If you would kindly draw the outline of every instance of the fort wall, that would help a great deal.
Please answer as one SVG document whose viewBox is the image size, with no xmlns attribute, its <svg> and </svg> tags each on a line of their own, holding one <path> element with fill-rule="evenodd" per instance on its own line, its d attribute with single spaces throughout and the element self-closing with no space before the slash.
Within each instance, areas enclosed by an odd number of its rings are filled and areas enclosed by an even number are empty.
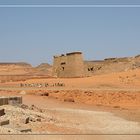
<svg viewBox="0 0 140 140">
<path fill-rule="evenodd" d="M 125 71 L 133 69 L 138 68 L 140 67 L 140 55 L 139 55 L 135 57 L 131 57 L 115 58 L 108 58 L 103 60 L 89 61 L 85 61 L 84 62 L 83 57 L 81 52 L 71 52 L 73 53 L 68 53 L 65 55 L 54 57 L 53 72 L 53 77 L 55 74 L 55 77 L 76 77 L 86 77 L 95 75 L 100 74 L 104 74 L 118 72 Z"/>
<path fill-rule="evenodd" d="M 134 57 L 112 58 L 107 58 L 103 60 L 89 61 L 87 61 L 83 60 L 83 56 L 81 52 L 73 52 L 71 53 L 63 54 L 59 56 L 54 56 L 53 65 L 54 66 L 49 69 L 50 70 L 50 76 L 44 74 L 48 73 L 49 71 L 45 71 L 48 70 L 48 64 L 46 67 L 46 65 L 42 67 L 37 69 L 33 69 L 29 64 L 25 63 L 0 63 L 1 71 L 0 78 L 0 82 L 25 81 L 23 80 L 38 78 L 38 79 L 42 78 L 57 77 L 65 78 L 78 77 L 82 77 L 91 76 L 99 74 L 104 74 L 118 72 L 125 71 L 133 69 L 140 68 L 140 55 L 138 55 Z"/>
<path fill-rule="evenodd" d="M 65 55 L 58 56 L 54 56 L 53 69 L 53 75 L 57 77 L 83 77 L 85 73 L 84 72 L 84 63 L 83 59 L 82 54 L 81 52 L 71 52 L 73 53 L 68 53 Z"/>
</svg>

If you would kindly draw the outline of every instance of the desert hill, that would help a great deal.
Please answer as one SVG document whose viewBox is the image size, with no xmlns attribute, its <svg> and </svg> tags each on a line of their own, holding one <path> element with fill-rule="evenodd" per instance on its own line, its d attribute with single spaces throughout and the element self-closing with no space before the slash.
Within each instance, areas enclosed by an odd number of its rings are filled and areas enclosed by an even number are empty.
<svg viewBox="0 0 140 140">
<path fill-rule="evenodd" d="M 52 66 L 50 64 L 46 63 L 43 63 L 34 68 L 36 72 L 34 72 L 38 75 L 46 75 L 51 76 L 52 74 Z"/>
<path fill-rule="evenodd" d="M 32 67 L 32 65 L 24 62 L 17 62 L 15 63 L 0 63 L 0 75 L 49 75 L 51 74 L 51 70 L 52 66 L 46 63 L 43 63 L 36 67 Z"/>
<path fill-rule="evenodd" d="M 8 63 L 0 63 L 0 75 L 22 75 L 26 74 L 30 71 L 32 70 L 32 66 L 30 64 L 23 62 L 10 63 L 12 62 Z"/>
</svg>

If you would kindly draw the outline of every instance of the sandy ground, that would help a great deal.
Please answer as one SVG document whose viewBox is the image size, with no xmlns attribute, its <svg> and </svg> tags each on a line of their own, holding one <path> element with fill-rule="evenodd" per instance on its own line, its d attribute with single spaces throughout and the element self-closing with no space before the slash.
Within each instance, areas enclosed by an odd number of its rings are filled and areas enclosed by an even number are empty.
<svg viewBox="0 0 140 140">
<path fill-rule="evenodd" d="M 37 107 L 45 109 L 48 116 L 51 116 L 51 119 L 54 120 L 54 123 L 48 123 L 48 122 L 38 125 L 40 126 L 36 125 L 31 126 L 34 131 L 38 133 L 43 131 L 46 132 L 53 134 L 138 134 L 140 133 L 140 129 L 139 118 L 140 113 L 139 109 L 135 108 L 127 108 L 127 109 L 108 107 L 92 105 L 86 105 L 83 103 L 76 103 L 66 102 L 59 100 L 53 98 L 36 95 L 22 95 L 23 97 L 23 103 L 29 105 L 29 106 L 34 105 L 38 106 Z M 8 95 L 20 95 L 19 93 L 15 94 L 14 92 L 7 93 L 3 91 L 2 90 L 0 95 L 10 96 Z"/>
<path fill-rule="evenodd" d="M 117 136 L 95 135 L 89 135 L 81 137 L 74 136 L 60 136 L 56 137 L 61 139 L 71 139 L 71 137 L 74 139 L 94 139 L 92 138 L 105 139 L 138 139 L 139 136 L 136 136 L 136 134 L 140 134 L 140 69 L 130 71 L 97 76 L 84 78 L 76 78 L 62 79 L 58 78 L 56 79 L 52 78 L 46 79 L 36 79 L 24 81 L 16 82 L 0 83 L 0 90 L 1 88 L 0 95 L 3 96 L 10 96 L 17 95 L 23 96 L 23 103 L 29 105 L 35 105 L 40 108 L 45 109 L 48 115 L 52 117 L 53 123 L 46 122 L 38 125 L 29 126 L 35 131 L 40 132 L 44 131 L 50 134 L 126 134 L 121 136 L 115 135 Z M 49 87 L 45 88 L 31 87 L 20 87 L 19 84 L 22 83 L 26 83 L 30 84 L 35 83 L 48 83 L 51 85 L 58 82 L 66 85 L 62 87 Z M 19 94 L 23 89 L 26 93 L 25 95 Z M 125 136 L 128 134 L 135 134 L 135 136 Z M 46 138 L 42 136 L 42 140 Z"/>
<path fill-rule="evenodd" d="M 20 140 L 18 139 L 22 140 L 26 140 L 30 139 L 35 140 L 95 140 L 93 139 L 98 140 L 139 140 L 140 138 L 140 136 L 128 135 L 108 135 L 110 136 L 106 135 L 18 135 L 14 136 L 16 135 L 12 136 L 14 135 L 9 136 L 5 136 L 1 135 L 0 140 Z"/>
<path fill-rule="evenodd" d="M 31 80 L 27 80 L 26 83 L 32 83 L 36 82 L 40 83 L 43 82 L 54 83 L 61 82 L 65 84 L 65 88 L 84 88 L 90 89 L 93 88 L 97 88 L 120 89 L 139 89 L 140 85 L 140 69 L 135 69 L 137 70 L 131 70 L 131 71 L 115 73 L 103 75 L 97 75 L 92 77 L 82 78 L 65 78 L 49 79 Z"/>
<path fill-rule="evenodd" d="M 131 71 L 115 73 L 103 75 L 97 75 L 92 77 L 82 78 L 56 78 L 38 79 L 34 79 L 23 81 L 18 82 L 14 82 L 0 83 L 0 88 L 1 90 L 5 89 L 10 90 L 20 90 L 18 91 L 24 90 L 28 91 L 35 90 L 37 91 L 42 90 L 65 90 L 78 90 L 91 91 L 89 90 L 101 91 L 103 94 L 105 90 L 106 91 L 114 91 L 112 92 L 118 91 L 123 93 L 127 91 L 128 92 L 140 92 L 140 69 L 135 69 L 137 70 L 131 70 Z M 38 86 L 30 87 L 31 86 L 26 86 L 20 87 L 21 82 L 23 84 L 44 84 L 46 83 L 50 85 L 47 87 L 43 87 L 43 86 L 39 88 Z M 63 86 L 51 86 L 56 83 L 62 83 L 65 85 Z"/>
<path fill-rule="evenodd" d="M 31 95 L 24 95 L 23 98 L 23 102 L 29 105 L 34 104 L 41 107 L 46 109 L 47 114 L 45 115 L 50 116 L 51 116 L 54 121 L 54 123 L 49 123 L 47 122 L 40 125 L 41 124 L 34 125 L 30 124 L 29 127 L 33 126 L 32 127 L 32 129 L 37 132 L 38 130 L 43 131 L 46 129 L 47 132 L 50 132 L 46 135 L 21 135 L 9 135 L 11 136 L 6 135 L 2 135 L 0 136 L 0 140 L 5 140 L 9 139 L 14 140 L 20 139 L 23 140 L 31 138 L 31 139 L 36 140 L 47 140 L 45 139 L 56 140 L 54 139 L 62 140 L 66 139 L 71 140 L 69 139 L 78 140 L 96 139 L 103 140 L 136 140 L 140 138 L 139 135 L 126 135 L 129 134 L 133 134 L 140 133 L 140 126 L 138 121 L 133 121 L 127 120 L 127 113 L 132 113 L 135 111 L 133 110 L 124 110 L 105 107 L 101 107 L 82 104 L 72 103 L 59 101 L 55 99 L 47 99 L 48 97 L 37 96 Z M 97 135 L 98 133 L 101 134 L 106 134 L 104 135 Z M 83 134 L 85 135 L 78 135 L 78 133 Z M 122 116 L 124 115 L 122 114 L 123 112 L 126 116 Z M 114 135 L 107 135 L 108 133 Z M 63 134 L 69 134 L 67 135 L 61 135 Z M 13 93 L 12 95 L 17 95 Z M 91 135 L 86 135 L 86 134 L 90 134 Z M 119 115 L 121 116 L 116 116 Z M 54 135 L 49 135 L 52 134 Z M 68 135 L 71 134 L 73 135 Z"/>
</svg>

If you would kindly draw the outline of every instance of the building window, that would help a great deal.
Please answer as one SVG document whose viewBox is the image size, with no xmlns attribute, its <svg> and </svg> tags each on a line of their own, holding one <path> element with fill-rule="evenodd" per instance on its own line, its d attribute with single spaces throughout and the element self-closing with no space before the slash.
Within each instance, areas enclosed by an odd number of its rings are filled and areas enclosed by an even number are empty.
<svg viewBox="0 0 140 140">
<path fill-rule="evenodd" d="M 63 72 L 65 68 L 63 66 L 62 68 Z"/>
<path fill-rule="evenodd" d="M 91 68 L 88 68 L 88 71 L 93 71 L 94 70 L 92 66 Z"/>
<path fill-rule="evenodd" d="M 63 62 L 62 61 L 61 65 L 65 65 L 67 63 Z"/>
</svg>

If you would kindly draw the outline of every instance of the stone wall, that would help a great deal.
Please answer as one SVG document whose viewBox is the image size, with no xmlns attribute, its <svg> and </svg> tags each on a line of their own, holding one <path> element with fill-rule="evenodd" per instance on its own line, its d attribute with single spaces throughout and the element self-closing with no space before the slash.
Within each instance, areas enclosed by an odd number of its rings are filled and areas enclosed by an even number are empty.
<svg viewBox="0 0 140 140">
<path fill-rule="evenodd" d="M 13 97 L 0 97 L 0 105 L 9 105 L 7 104 L 11 105 L 15 105 L 22 104 L 22 97 L 18 97 L 17 96 Z"/>
<path fill-rule="evenodd" d="M 101 61 L 86 61 L 84 62 L 85 66 L 85 71 L 87 76 L 91 76 L 99 74 L 105 74 L 119 72 L 126 71 L 138 68 L 140 68 L 140 57 L 125 57 L 121 58 L 108 58 Z"/>
<path fill-rule="evenodd" d="M 95 75 L 100 74 L 105 74 L 117 72 L 125 71 L 137 68 L 140 68 L 140 55 L 139 55 L 135 57 L 131 57 L 115 58 L 107 58 L 103 60 L 93 61 L 84 61 L 81 52 L 73 52 L 71 53 L 67 53 L 66 55 L 56 56 L 54 57 L 53 70 L 53 76 L 58 77 L 79 77 L 86 77 Z"/>
<path fill-rule="evenodd" d="M 53 69 L 53 75 L 56 77 L 81 77 L 85 76 L 84 73 L 85 75 L 84 68 L 84 64 L 83 57 L 81 52 L 73 52 L 71 53 L 67 53 L 65 56 L 64 54 L 60 56 L 54 56 Z"/>
</svg>

